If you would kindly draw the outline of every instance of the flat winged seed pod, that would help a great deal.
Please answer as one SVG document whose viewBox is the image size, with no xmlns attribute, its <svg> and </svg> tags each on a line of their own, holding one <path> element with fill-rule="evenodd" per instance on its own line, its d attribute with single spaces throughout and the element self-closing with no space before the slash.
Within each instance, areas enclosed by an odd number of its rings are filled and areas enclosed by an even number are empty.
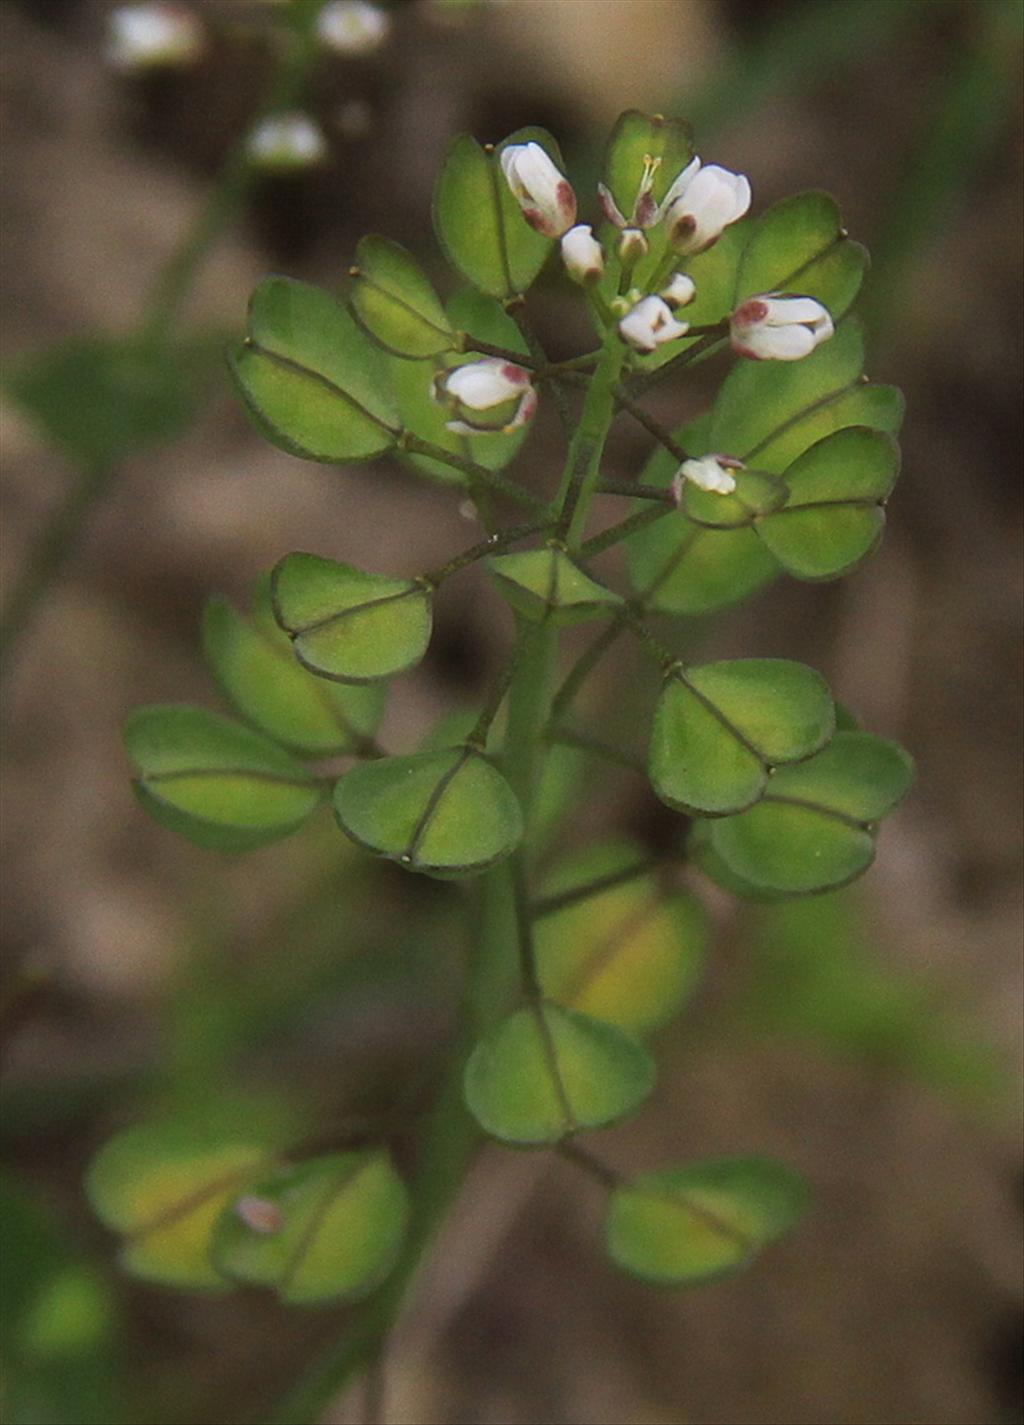
<svg viewBox="0 0 1024 1425">
<path fill-rule="evenodd" d="M 342 829 L 364 848 L 401 863 L 404 867 L 444 878 L 476 873 L 505 858 L 523 835 L 520 807 L 508 783 L 483 754 L 468 745 L 398 757 L 384 757 L 356 767 L 339 780 L 335 793 L 335 810 Z"/>
<path fill-rule="evenodd" d="M 845 884 L 863 873 L 874 859 L 876 826 L 903 798 L 913 778 L 913 761 L 894 743 L 860 732 L 839 732 L 821 752 L 804 763 L 778 768 L 761 802 L 738 815 L 725 817 L 712 826 L 709 844 L 728 868 L 744 881 L 770 891 L 807 894 Z"/>
<path fill-rule="evenodd" d="M 613 1261 L 635 1276 L 664 1285 L 696 1285 L 725 1276 L 745 1267 L 764 1248 L 789 1232 L 806 1209 L 807 1191 L 801 1179 L 789 1169 L 765 1159 L 725 1158 L 708 1160 L 647 1175 L 616 1188 L 611 1197 L 605 1227 L 606 1246 Z"/>
<path fill-rule="evenodd" d="M 834 708 L 825 682 L 814 670 L 786 660 L 747 659 L 676 670 L 669 675 L 655 711 L 649 762 L 652 784 L 660 798 L 678 809 L 709 815 L 727 815 L 752 805 L 766 793 L 772 767 L 808 758 L 826 744 L 835 728 Z"/>
<path fill-rule="evenodd" d="M 494 1137 L 515 1144 L 537 1146 L 556 1142 L 581 1130 L 601 1127 L 625 1116 L 647 1097 L 654 1083 L 654 1064 L 645 1048 L 629 1035 L 609 1023 L 547 1002 L 514 1012 L 477 1045 L 466 1066 L 465 1091 L 467 1105 L 483 1129 Z"/>
<path fill-rule="evenodd" d="M 551 547 L 515 554 L 495 556 L 489 560 L 489 569 L 503 595 L 516 610 L 529 620 L 561 626 L 592 620 L 622 605 L 620 596 L 599 584 L 583 572 L 561 548 Z"/>
<path fill-rule="evenodd" d="M 124 731 L 125 748 L 140 774 L 133 787 L 139 800 L 155 819 L 205 848 L 234 851 L 249 850 L 288 835 L 302 826 L 324 801 L 324 787 L 291 754 L 259 733 L 202 708 L 171 705 L 139 708 L 128 718 Z"/>
<path fill-rule="evenodd" d="M 364 572 L 349 565 L 310 554 L 296 553 L 286 556 L 273 571 L 271 587 L 275 613 L 280 624 L 292 640 L 295 655 L 303 666 L 320 677 L 359 684 L 387 678 L 414 666 L 421 659 L 429 643 L 432 624 L 432 590 L 422 581 L 391 578 Z"/>
</svg>

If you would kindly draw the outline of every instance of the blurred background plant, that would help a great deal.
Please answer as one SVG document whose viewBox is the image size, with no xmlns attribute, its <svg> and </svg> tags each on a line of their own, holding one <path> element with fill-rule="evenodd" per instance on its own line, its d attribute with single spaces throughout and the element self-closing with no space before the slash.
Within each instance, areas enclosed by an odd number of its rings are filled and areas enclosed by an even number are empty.
<svg viewBox="0 0 1024 1425">
<path fill-rule="evenodd" d="M 753 175 L 758 206 L 799 187 L 829 187 L 875 261 L 865 289 L 873 374 L 906 390 L 905 470 L 882 553 L 848 582 L 817 588 L 788 584 L 688 635 L 716 658 L 761 649 L 814 662 L 874 729 L 914 749 L 920 779 L 867 882 L 802 904 L 738 908 L 716 898 L 716 944 L 690 1010 L 659 1038 L 663 1080 L 646 1115 L 605 1137 L 610 1161 L 656 1167 L 670 1138 L 678 1155 L 761 1148 L 798 1166 L 817 1188 L 809 1225 L 752 1275 L 693 1297 L 653 1295 L 601 1263 L 565 1168 L 542 1157 L 484 1158 L 389 1359 L 389 1412 L 397 1420 L 972 1422 L 1016 1419 L 1018 1260 L 1015 1049 L 1020 1031 L 1018 852 L 1020 6 L 1008 0 L 411 0 L 386 8 L 217 0 L 160 7 L 163 31 L 96 0 L 9 0 L 0 8 L 5 126 L 4 296 L 6 956 L 4 1388 L 9 1421 L 241 1421 L 269 1415 L 281 1386 L 339 1329 L 336 1311 L 289 1312 L 260 1295 L 181 1297 L 123 1279 L 81 1193 L 82 1168 L 99 1142 L 158 1103 L 189 1103 L 212 1082 L 283 1094 L 319 1124 L 410 1113 L 430 1090 L 450 1027 L 462 945 L 449 891 L 369 864 L 330 825 L 239 862 L 198 852 L 146 822 L 133 804 L 118 737 L 125 712 L 140 702 L 210 698 L 198 655 L 198 614 L 211 591 L 235 597 L 287 549 L 306 548 L 398 571 L 428 567 L 452 547 L 448 496 L 395 466 L 334 470 L 301 464 L 259 442 L 230 396 L 221 348 L 240 329 L 248 290 L 269 269 L 336 286 L 363 231 L 385 230 L 433 265 L 426 223 L 434 171 L 453 131 L 494 139 L 534 121 L 559 132 L 574 174 L 597 173 L 601 137 L 620 109 L 633 105 L 691 117 L 703 155 Z M 445 598 L 432 651 L 390 720 L 395 741 L 412 742 L 450 702 L 481 692 L 500 657 L 476 586 Z M 657 848 L 666 820 L 624 774 L 602 780 L 590 815 Z M 556 359 L 586 341 L 552 285 L 543 336 Z M 610 730 L 629 728 L 629 700 L 597 687 Z M 630 471 L 645 447 L 622 437 L 615 454 Z M 665 424 L 690 416 L 662 394 Z"/>
</svg>

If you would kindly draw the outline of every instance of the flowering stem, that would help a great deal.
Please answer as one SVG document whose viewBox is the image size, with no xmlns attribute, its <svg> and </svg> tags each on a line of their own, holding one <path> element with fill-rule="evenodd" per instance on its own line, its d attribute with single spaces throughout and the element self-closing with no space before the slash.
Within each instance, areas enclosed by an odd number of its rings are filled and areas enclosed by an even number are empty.
<svg viewBox="0 0 1024 1425">
<path fill-rule="evenodd" d="M 588 388 L 579 425 L 572 441 L 559 495 L 560 516 L 557 532 L 571 550 L 580 544 L 591 500 L 596 490 L 604 446 L 615 411 L 614 392 L 626 357 L 626 348 L 614 330 L 607 335 L 602 357 Z"/>
<path fill-rule="evenodd" d="M 491 554 L 502 552 L 518 541 L 552 528 L 555 522 L 553 518 L 506 528 L 456 555 L 439 567 L 421 576 L 425 582 L 435 587 L 454 574 Z"/>
<path fill-rule="evenodd" d="M 635 511 L 620 522 L 587 540 L 579 548 L 578 553 L 580 560 L 587 560 L 620 543 L 640 529 L 660 520 L 673 512 L 674 506 L 663 502 L 649 504 L 645 507 Z"/>
</svg>

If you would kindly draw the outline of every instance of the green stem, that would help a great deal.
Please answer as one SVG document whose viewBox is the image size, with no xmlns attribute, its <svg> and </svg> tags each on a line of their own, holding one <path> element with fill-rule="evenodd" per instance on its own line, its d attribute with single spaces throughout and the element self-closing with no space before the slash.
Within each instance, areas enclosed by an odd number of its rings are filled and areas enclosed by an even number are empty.
<svg viewBox="0 0 1024 1425">
<path fill-rule="evenodd" d="M 423 439 L 410 431 L 406 430 L 401 433 L 398 443 L 401 449 L 426 456 L 446 464 L 468 475 L 472 485 L 503 495 L 524 507 L 539 510 L 546 508 L 544 501 L 499 472 L 490 470 L 467 457 Z"/>
<path fill-rule="evenodd" d="M 626 349 L 614 331 L 608 335 L 601 360 L 588 387 L 579 426 L 573 438 L 559 496 L 560 513 L 558 531 L 569 549 L 577 548 L 581 542 L 591 501 L 596 491 L 604 446 L 615 412 L 615 390 L 626 356 Z"/>
<path fill-rule="evenodd" d="M 643 508 L 636 510 L 621 521 L 587 540 L 578 549 L 579 558 L 584 561 L 622 542 L 641 529 L 664 518 L 674 512 L 674 504 L 652 501 Z"/>
</svg>

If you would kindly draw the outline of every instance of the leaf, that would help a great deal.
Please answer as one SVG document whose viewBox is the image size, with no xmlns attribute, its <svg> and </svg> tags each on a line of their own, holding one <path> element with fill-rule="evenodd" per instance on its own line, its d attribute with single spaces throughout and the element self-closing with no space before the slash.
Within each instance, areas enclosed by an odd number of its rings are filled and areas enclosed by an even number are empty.
<svg viewBox="0 0 1024 1425">
<path fill-rule="evenodd" d="M 124 747 L 142 775 L 134 784 L 138 799 L 157 821 L 205 848 L 236 851 L 250 850 L 292 833 L 304 823 L 323 800 L 323 788 L 288 752 L 258 733 L 204 709 L 181 705 L 165 705 L 139 708 L 125 721 Z"/>
<path fill-rule="evenodd" d="M 274 1288 L 287 1305 L 360 1300 L 384 1280 L 394 1266 L 407 1227 L 409 1212 L 408 1192 L 384 1151 L 360 1151 L 333 1154 L 291 1166 L 280 1166 L 269 1175 L 255 1180 L 221 1215 L 213 1240 L 213 1259 L 224 1276 L 246 1283 Z"/>
<path fill-rule="evenodd" d="M 221 688 L 236 710 L 260 731 L 289 747 L 315 757 L 362 751 L 379 723 L 387 690 L 381 685 L 358 686 L 330 683 L 312 676 L 296 663 L 287 637 L 264 612 L 262 626 L 249 622 L 224 599 L 210 599 L 204 610 L 202 628 L 204 654 Z M 269 588 L 266 582 L 256 597 L 269 605 Z"/>
<path fill-rule="evenodd" d="M 857 294 L 869 261 L 865 247 L 848 239 L 837 204 L 828 193 L 813 191 L 786 198 L 769 207 L 753 224 L 737 271 L 734 307 L 754 295 L 782 290 L 812 297 L 825 304 L 835 322 L 847 312 Z"/>
<path fill-rule="evenodd" d="M 547 1003 L 513 1012 L 476 1046 L 466 1066 L 464 1087 L 467 1107 L 487 1133 L 509 1143 L 536 1145 L 557 1142 L 578 1130 L 604 1126 L 632 1112 L 652 1090 L 655 1073 L 653 1061 L 641 1044 L 613 1025 L 566 1008 Z"/>
<path fill-rule="evenodd" d="M 271 589 L 276 617 L 293 642 L 294 653 L 303 667 L 323 678 L 350 683 L 362 683 L 387 678 L 418 664 L 428 647 L 432 625 L 432 593 L 426 583 L 363 572 L 350 565 L 307 553 L 285 555 L 272 572 Z"/>
<path fill-rule="evenodd" d="M 366 849 L 399 862 L 408 869 L 444 877 L 476 873 L 501 860 L 512 851 L 522 835 L 522 817 L 517 799 L 505 779 L 480 752 L 468 746 L 379 759 L 353 768 L 337 784 L 334 801 L 339 824 L 350 837 Z"/>
<path fill-rule="evenodd" d="M 356 318 L 373 339 L 387 351 L 404 358 L 430 357 L 454 349 L 454 333 L 442 305 L 426 275 L 412 254 L 398 244 L 386 238 L 371 235 L 361 239 L 356 250 L 356 265 L 351 271 L 350 301 Z"/>
<path fill-rule="evenodd" d="M 898 745 L 862 732 L 840 732 L 825 749 L 806 762 L 777 769 L 762 802 L 748 810 L 713 823 L 709 844 L 730 870 L 751 884 L 778 892 L 805 893 L 841 886 L 866 871 L 874 856 L 875 823 L 889 813 L 907 792 L 913 775 L 913 762 Z"/>
<path fill-rule="evenodd" d="M 86 466 L 107 467 L 138 451 L 174 438 L 186 427 L 194 414 L 195 404 L 187 373 L 195 366 L 198 352 L 185 346 L 154 351 L 137 340 L 91 336 L 75 338 L 33 356 L 6 375 L 5 388 L 46 436 Z"/>
<path fill-rule="evenodd" d="M 279 1125 L 273 1126 L 249 1106 L 239 1106 L 233 1124 L 226 1112 L 136 1125 L 118 1134 L 103 1147 L 91 1163 L 86 1178 L 86 1190 L 94 1210 L 105 1225 L 125 1238 L 121 1262 L 130 1273 L 151 1281 L 194 1290 L 226 1290 L 227 1283 L 210 1258 L 211 1240 L 220 1214 L 254 1176 L 265 1173 L 283 1139 Z"/>
<path fill-rule="evenodd" d="M 722 1277 L 747 1265 L 762 1248 L 788 1233 L 804 1212 L 807 1195 L 803 1182 L 794 1172 L 767 1159 L 737 1158 L 712 1159 L 647 1175 L 613 1191 L 604 1230 L 609 1255 L 621 1268 L 645 1280 L 670 1285 L 696 1285 Z"/>
<path fill-rule="evenodd" d="M 834 707 L 824 680 L 814 670 L 786 660 L 750 659 L 714 663 L 671 673 L 656 706 L 649 756 L 650 779 L 659 798 L 676 809 L 718 816 L 742 810 L 760 799 L 767 787 L 771 769 L 778 764 L 798 761 L 819 750 L 834 733 Z"/>
<path fill-rule="evenodd" d="M 311 285 L 281 277 L 269 277 L 256 288 L 250 301 L 248 337 L 229 353 L 231 370 L 242 397 L 263 435 L 293 455 L 324 462 L 355 460 L 379 454 L 396 443 L 397 415 L 389 394 L 383 357 L 344 308 L 327 293 Z"/>
<path fill-rule="evenodd" d="M 686 844 L 686 858 L 688 863 L 696 867 L 716 885 L 733 895 L 745 900 L 771 903 L 785 898 L 785 894 L 756 885 L 734 873 L 716 851 L 712 843 L 712 830 L 716 821 L 696 817 L 690 828 Z"/>
<path fill-rule="evenodd" d="M 500 154 L 510 144 L 539 143 L 561 169 L 563 160 L 555 140 L 542 129 L 524 128 L 509 136 L 495 149 L 484 149 L 472 136 L 460 135 L 450 145 L 438 174 L 433 203 L 434 228 L 441 246 L 452 266 L 484 293 L 506 300 L 527 290 L 538 274 L 552 247 L 552 241 L 530 228 L 501 171 Z"/>
<path fill-rule="evenodd" d="M 553 546 L 544 548 L 490 557 L 487 566 L 502 594 L 515 610 L 533 622 L 547 622 L 555 626 L 574 624 L 600 617 L 622 605 L 620 596 L 598 584 L 576 566 L 563 549 Z"/>
<path fill-rule="evenodd" d="M 616 885 L 539 917 L 534 924 L 534 947 L 540 983 L 546 999 L 612 1024 L 638 1036 L 650 1033 L 672 1019 L 693 990 L 703 966 L 708 936 L 707 914 L 690 892 L 666 887 L 651 873 Z M 597 848 L 568 862 L 545 886 L 546 895 L 563 894 L 643 859 L 640 848 L 625 843 Z"/>
<path fill-rule="evenodd" d="M 790 575 L 806 580 L 834 579 L 854 568 L 873 550 L 881 538 L 885 520 L 883 505 L 893 487 L 899 470 L 899 447 L 891 435 L 862 426 L 850 426 L 814 444 L 787 468 L 784 479 L 790 493 L 782 508 L 757 522 L 758 535 Z"/>
</svg>

